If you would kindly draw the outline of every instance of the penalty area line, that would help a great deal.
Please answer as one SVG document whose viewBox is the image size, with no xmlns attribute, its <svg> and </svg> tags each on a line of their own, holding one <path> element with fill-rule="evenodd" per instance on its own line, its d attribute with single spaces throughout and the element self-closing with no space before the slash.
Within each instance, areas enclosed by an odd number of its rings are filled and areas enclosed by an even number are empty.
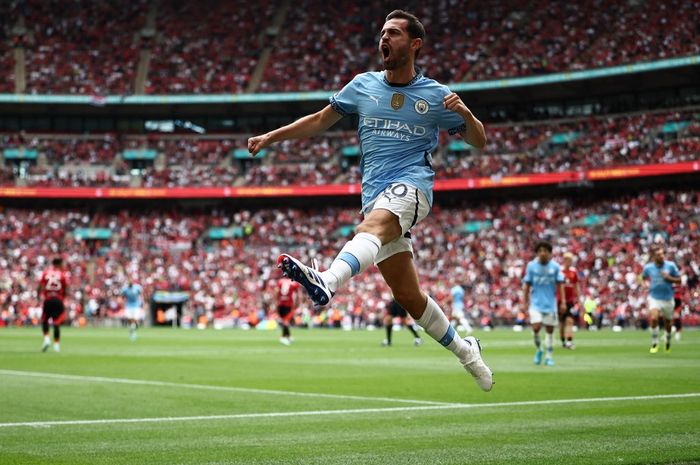
<svg viewBox="0 0 700 465">
<path fill-rule="evenodd" d="M 538 405 L 567 404 L 604 402 L 673 399 L 700 397 L 700 393 L 687 393 L 685 394 L 653 395 L 639 396 L 590 398 L 582 399 L 565 399 L 475 404 L 453 404 L 395 407 L 304 411 L 255 413 L 220 415 L 211 415 L 168 417 L 81 420 L 47 421 L 0 423 L 0 428 L 27 427 L 39 428 L 44 427 L 80 425 L 101 425 L 147 423 L 158 423 L 196 421 L 227 420 L 269 418 L 340 415 L 409 412 L 454 409 L 466 409 L 500 407 L 516 407 Z"/>
</svg>

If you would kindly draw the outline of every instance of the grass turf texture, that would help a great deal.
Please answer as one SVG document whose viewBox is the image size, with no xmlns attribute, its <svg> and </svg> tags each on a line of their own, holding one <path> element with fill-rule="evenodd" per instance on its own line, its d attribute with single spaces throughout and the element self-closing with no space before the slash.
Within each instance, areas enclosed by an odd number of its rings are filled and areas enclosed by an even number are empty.
<svg viewBox="0 0 700 465">
<path fill-rule="evenodd" d="M 534 351 L 529 332 L 517 333 L 505 330 L 476 334 L 482 338 L 485 359 L 495 372 L 496 385 L 491 393 L 482 393 L 452 355 L 432 340 L 416 348 L 406 330 L 395 334 L 393 348 L 379 347 L 384 331 L 295 330 L 296 343 L 288 348 L 277 343 L 277 332 L 150 329 L 140 329 L 138 342 L 130 343 L 126 329 L 63 329 L 62 353 L 40 353 L 40 330 L 11 328 L 0 330 L 0 464 L 184 464 L 535 464 L 700 464 L 700 332 L 685 330 L 682 342 L 673 344 L 673 353 L 648 354 L 650 334 L 642 331 L 576 333 L 577 351 L 555 350 L 556 367 L 533 366 Z M 689 396 L 636 399 L 631 397 L 694 394 Z"/>
</svg>

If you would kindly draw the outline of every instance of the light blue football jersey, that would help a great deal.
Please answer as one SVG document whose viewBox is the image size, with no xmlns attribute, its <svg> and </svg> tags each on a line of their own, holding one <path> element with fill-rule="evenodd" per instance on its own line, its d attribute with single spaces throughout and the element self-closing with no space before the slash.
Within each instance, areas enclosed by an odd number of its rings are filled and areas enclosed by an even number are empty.
<svg viewBox="0 0 700 465">
<path fill-rule="evenodd" d="M 368 72 L 359 74 L 336 94 L 330 98 L 331 107 L 341 115 L 356 114 L 360 117 L 358 131 L 361 153 L 360 169 L 362 174 L 362 206 L 364 211 L 374 198 L 392 183 L 405 183 L 420 188 L 432 206 L 434 175 L 432 164 L 432 153 L 437 146 L 439 129 L 447 129 L 452 135 L 467 128 L 461 116 L 444 108 L 443 98 L 451 93 L 448 87 L 418 73 L 407 85 L 391 85 L 385 78 L 384 72 Z"/>
<path fill-rule="evenodd" d="M 536 258 L 528 263 L 524 280 L 525 283 L 531 286 L 530 306 L 528 311 L 533 310 L 543 313 L 553 313 L 557 311 L 556 300 L 556 292 L 557 284 L 565 281 L 560 265 L 553 260 L 544 265 Z"/>
<path fill-rule="evenodd" d="M 132 286 L 126 286 L 122 289 L 121 293 L 125 298 L 127 307 L 141 307 L 142 303 L 142 287 L 137 284 L 132 284 Z"/>
<path fill-rule="evenodd" d="M 453 309 L 460 310 L 464 308 L 465 291 L 463 287 L 459 285 L 454 285 L 450 291 L 452 296 L 453 302 L 453 306 L 452 304 Z"/>
<path fill-rule="evenodd" d="M 653 299 L 664 301 L 673 300 L 674 294 L 673 284 L 662 277 L 662 272 L 666 272 L 673 277 L 679 277 L 680 275 L 678 267 L 674 262 L 668 261 L 664 261 L 663 265 L 660 267 L 653 262 L 646 264 L 643 270 L 642 277 L 650 279 L 650 295 Z"/>
</svg>

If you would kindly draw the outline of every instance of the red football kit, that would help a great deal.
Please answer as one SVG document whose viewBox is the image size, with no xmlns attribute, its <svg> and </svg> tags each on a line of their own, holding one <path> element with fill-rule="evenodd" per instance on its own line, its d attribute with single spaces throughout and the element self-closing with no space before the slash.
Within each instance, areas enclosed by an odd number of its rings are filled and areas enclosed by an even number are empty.
<svg viewBox="0 0 700 465">
<path fill-rule="evenodd" d="M 57 269 L 51 268 L 44 271 L 42 274 L 40 282 L 42 289 L 42 297 L 44 301 L 51 299 L 57 299 L 63 301 L 64 299 L 67 286 L 67 275 L 65 271 Z"/>
<path fill-rule="evenodd" d="M 575 288 L 579 281 L 578 276 L 577 270 L 573 267 L 568 267 L 570 268 L 563 269 L 562 272 L 565 278 L 564 284 L 565 300 L 566 303 L 575 304 L 576 302 Z"/>
<path fill-rule="evenodd" d="M 296 292 L 299 288 L 300 284 L 288 278 L 283 278 L 278 281 L 278 293 L 277 297 L 278 311 L 280 317 L 289 322 L 293 316 L 294 302 L 294 297 Z"/>
</svg>

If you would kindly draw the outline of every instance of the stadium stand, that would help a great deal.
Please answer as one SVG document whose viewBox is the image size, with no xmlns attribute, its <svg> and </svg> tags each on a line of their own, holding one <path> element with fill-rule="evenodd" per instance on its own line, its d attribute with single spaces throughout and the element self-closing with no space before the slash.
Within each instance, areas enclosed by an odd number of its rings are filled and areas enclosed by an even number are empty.
<svg viewBox="0 0 700 465">
<path fill-rule="evenodd" d="M 151 52 L 150 70 L 145 88 L 147 93 L 165 94 L 182 93 L 239 93 L 245 91 L 264 45 L 267 27 L 272 25 L 275 12 L 275 2 L 267 1 L 253 3 L 208 1 L 161 2 L 158 7 L 157 18 L 155 22 L 156 34 L 151 43 Z"/>
<path fill-rule="evenodd" d="M 185 291 L 190 295 L 190 306 L 205 314 L 209 321 L 238 315 L 243 322 L 247 315 L 270 310 L 272 281 L 278 276 L 273 264 L 280 250 L 300 252 L 304 260 L 317 255 L 327 267 L 357 219 L 357 210 L 323 206 L 315 210 L 284 209 L 236 210 L 218 208 L 193 210 L 121 210 L 113 211 L 5 209 L 0 213 L 0 239 L 3 244 L 0 260 L 0 302 L 4 302 L 4 319 L 15 324 L 29 324 L 39 305 L 34 293 L 36 276 L 50 257 L 59 251 L 66 259 L 71 275 L 71 306 L 73 319 L 91 307 L 95 318 L 118 316 L 121 308 L 117 294 L 126 275 L 137 273 L 148 297 L 156 290 Z M 696 191 L 655 191 L 604 198 L 476 202 L 447 207 L 436 206 L 433 215 L 414 233 L 417 261 L 430 293 L 440 301 L 446 300 L 451 286 L 458 282 L 468 288 L 467 308 L 472 309 L 475 322 L 486 316 L 496 324 L 512 324 L 520 304 L 522 270 L 532 256 L 531 247 L 540 237 L 553 240 L 557 257 L 567 249 L 576 255 L 586 294 L 597 300 L 607 319 L 624 310 L 632 326 L 643 316 L 644 289 L 638 278 L 652 242 L 663 240 L 669 245 L 669 253 L 688 275 L 689 309 L 700 306 L 700 222 L 700 194 Z M 389 299 L 389 291 L 373 269 L 352 281 L 336 296 L 332 307 L 348 315 L 359 307 L 364 321 L 371 321 L 379 303 Z M 75 231 L 82 228 L 107 230 L 107 239 L 81 239 Z M 234 231 L 228 238 L 213 239 L 212 227 Z M 689 321 L 698 314 L 688 315 Z"/>
<path fill-rule="evenodd" d="M 357 182 L 359 178 L 357 137 L 354 132 L 332 132 L 311 140 L 289 141 L 273 145 L 262 158 L 251 160 L 245 155 L 245 135 L 175 136 L 108 134 L 86 136 L 11 134 L 0 137 L 0 148 L 38 151 L 37 160 L 28 166 L 5 162 L 7 169 L 15 173 L 14 184 L 38 186 L 53 183 L 63 186 L 141 186 L 145 187 L 204 186 L 314 185 Z M 697 160 L 700 153 L 700 113 L 690 108 L 680 110 L 539 122 L 489 126 L 489 139 L 484 151 L 470 150 L 456 139 L 444 137 L 438 150 L 434 155 L 437 179 L 467 178 L 575 171 L 607 167 L 681 162 Z M 138 152 L 144 150 L 153 154 L 153 160 L 125 160 L 124 151 Z M 2 184 L 13 184 L 13 178 L 5 175 Z M 242 158 L 236 158 L 237 151 L 243 151 Z M 131 175 L 131 168 L 139 169 Z"/>
<path fill-rule="evenodd" d="M 0 324 L 33 324 L 41 311 L 35 294 L 37 274 L 55 253 L 65 256 L 71 275 L 70 318 L 121 318 L 120 287 L 127 275 L 137 274 L 149 299 L 157 291 L 185 291 L 194 315 L 241 324 L 258 319 L 271 309 L 275 259 L 281 251 L 294 251 L 305 260 L 319 255 L 327 266 L 357 222 L 357 208 L 344 208 L 314 197 L 303 210 L 279 197 L 279 205 L 234 206 L 228 199 L 161 203 L 148 208 L 126 199 L 120 205 L 78 200 L 61 209 L 49 198 L 21 196 L 24 187 L 279 187 L 294 184 L 312 186 L 360 182 L 357 134 L 344 128 L 313 139 L 275 144 L 255 160 L 246 156 L 246 131 L 265 129 L 303 113 L 305 98 L 285 103 L 219 104 L 217 108 L 159 103 L 137 108 L 104 102 L 104 95 L 253 93 L 336 90 L 359 72 L 376 69 L 376 38 L 385 14 L 394 6 L 413 10 L 424 20 L 429 36 L 418 63 L 428 76 L 454 83 L 583 70 L 700 54 L 697 38 L 700 11 L 693 2 L 679 0 L 638 2 L 625 0 L 456 2 L 450 1 L 389 3 L 309 0 L 250 3 L 183 0 L 170 2 L 26 0 L 0 3 L 0 93 L 95 95 L 90 105 L 6 103 L 0 113 L 0 190 L 11 193 L 0 200 Z M 641 324 L 645 294 L 637 278 L 652 242 L 664 241 L 688 278 L 686 321 L 700 324 L 699 192 L 687 181 L 682 188 L 620 193 L 566 191 L 553 200 L 545 189 L 524 200 L 504 188 L 501 200 L 438 202 L 432 216 L 415 231 L 416 258 L 431 295 L 444 302 L 455 282 L 464 283 L 473 320 L 512 325 L 520 305 L 522 271 L 537 238 L 552 239 L 557 255 L 568 249 L 576 255 L 587 295 L 596 300 L 605 319 Z M 629 91 L 624 109 L 603 105 L 635 76 L 617 76 L 618 82 L 589 80 L 566 92 L 538 87 L 533 96 L 508 88 L 501 99 L 471 93 L 483 108 L 489 144 L 479 152 L 443 135 L 433 161 L 439 181 L 581 171 L 600 168 L 700 161 L 700 102 L 691 64 L 681 72 L 680 88 L 660 74 Z M 337 295 L 332 308 L 342 319 L 352 313 L 371 323 L 390 295 L 374 270 L 355 279 Z M 183 117 L 217 121 L 227 128 L 196 135 L 174 127 L 169 134 L 147 133 L 149 117 L 173 120 Z M 530 115 L 549 105 L 558 106 L 557 118 Z M 564 111 L 585 104 L 600 107 L 597 111 Z M 508 114 L 492 123 L 487 115 Z M 617 90 L 596 89 L 601 82 Z M 457 3 L 463 14 L 453 14 Z"/>
<path fill-rule="evenodd" d="M 126 2 L 103 2 L 93 1 L 73 2 L 34 0 L 19 2 L 27 30 L 24 45 L 26 53 L 26 92 L 36 94 L 52 94 L 61 93 L 91 95 L 122 94 L 133 93 L 139 54 L 140 42 L 138 32 L 144 25 L 147 1 L 143 0 Z"/>
<path fill-rule="evenodd" d="M 3 5 L 0 28 L 0 92 L 14 92 L 17 83 L 21 92 L 47 94 L 61 93 L 91 95 L 146 93 L 152 94 L 215 93 L 333 90 L 348 82 L 357 72 L 376 69 L 376 37 L 389 4 L 341 1 L 330 4 L 314 0 L 303 0 L 293 3 L 268 1 L 251 4 L 229 4 L 207 0 L 151 3 L 140 1 L 101 2 L 89 0 L 75 2 L 29 0 Z M 700 45 L 696 39 L 700 15 L 694 2 L 680 0 L 639 2 L 588 0 L 582 2 L 503 0 L 496 2 L 465 2 L 461 7 L 463 14 L 452 14 L 454 1 L 442 0 L 426 4 L 412 1 L 394 5 L 414 11 L 423 19 L 429 36 L 419 62 L 426 74 L 444 82 L 478 81 L 603 67 L 700 54 Z M 20 79 L 14 72 L 13 45 L 26 57 Z"/>
<path fill-rule="evenodd" d="M 13 16 L 11 9 L 8 5 L 4 3 L 0 5 L 0 18 L 4 18 L 0 24 L 0 93 L 11 93 L 15 91 L 15 80 L 14 71 L 15 63 L 13 46 L 16 43 L 12 33 L 12 26 L 16 20 Z"/>
</svg>

